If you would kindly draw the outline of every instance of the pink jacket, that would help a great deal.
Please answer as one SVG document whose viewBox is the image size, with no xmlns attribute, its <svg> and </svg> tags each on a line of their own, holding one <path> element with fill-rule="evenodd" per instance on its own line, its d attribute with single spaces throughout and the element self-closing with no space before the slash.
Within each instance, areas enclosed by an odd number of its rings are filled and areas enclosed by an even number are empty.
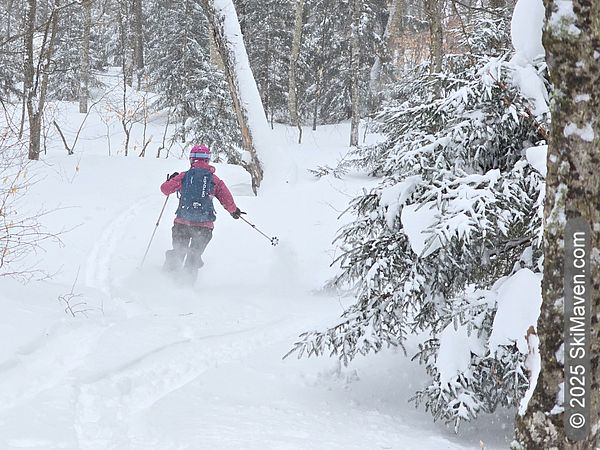
<svg viewBox="0 0 600 450">
<path fill-rule="evenodd" d="M 222 205 L 229 213 L 233 213 L 237 208 L 235 202 L 231 193 L 223 181 L 214 174 L 215 170 L 215 167 L 202 160 L 194 160 L 192 163 L 192 168 L 201 168 L 210 170 L 213 175 L 214 187 L 214 191 L 211 195 L 217 198 Z M 182 172 L 176 176 L 164 182 L 160 187 L 161 191 L 164 195 L 169 195 L 181 189 L 182 180 L 186 172 Z M 199 226 L 213 228 L 215 224 L 212 222 L 196 222 L 184 220 L 185 219 L 175 218 L 174 222 L 192 226 Z"/>
</svg>

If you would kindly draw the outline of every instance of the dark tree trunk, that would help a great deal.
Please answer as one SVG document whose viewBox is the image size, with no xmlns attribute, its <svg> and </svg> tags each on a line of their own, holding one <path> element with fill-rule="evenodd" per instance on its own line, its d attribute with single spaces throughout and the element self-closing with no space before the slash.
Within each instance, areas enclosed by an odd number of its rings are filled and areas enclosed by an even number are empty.
<svg viewBox="0 0 600 450">
<path fill-rule="evenodd" d="M 395 43 L 395 39 L 399 30 L 399 25 L 402 15 L 401 16 L 400 0 L 391 0 L 388 9 L 389 14 L 382 39 L 382 44 L 372 66 L 370 76 L 370 93 L 372 97 L 377 97 L 381 89 L 382 73 L 390 72 L 387 66 L 391 63 L 393 47 Z"/>
<path fill-rule="evenodd" d="M 539 347 L 542 365 L 536 388 L 525 415 L 516 419 L 516 437 L 513 448 L 526 449 L 593 450 L 599 444 L 600 422 L 600 324 L 600 123 L 597 117 L 600 106 L 600 68 L 596 54 L 600 46 L 600 5 L 589 0 L 575 0 L 573 4 L 574 16 L 563 16 L 564 21 L 549 21 L 543 36 L 550 76 L 554 89 L 552 104 L 552 126 L 548 149 L 545 208 L 543 303 L 538 323 Z M 591 411 L 588 426 L 589 431 L 585 439 L 575 442 L 567 438 L 564 423 L 565 413 L 555 409 L 560 386 L 565 380 L 563 361 L 556 356 L 564 341 L 564 290 L 566 221 L 580 216 L 591 229 L 591 319 L 591 339 L 590 343 L 591 371 L 587 374 L 592 385 L 588 400 Z M 546 16 L 551 17 L 556 11 L 559 1 L 546 0 Z M 578 28 L 577 34 L 572 32 L 574 26 Z"/>
<path fill-rule="evenodd" d="M 142 78 L 145 66 L 144 55 L 144 32 L 143 34 L 144 26 L 142 0 L 133 0 L 134 31 L 134 48 L 133 63 L 137 78 L 137 85 L 138 89 L 141 89 Z"/>
<path fill-rule="evenodd" d="M 442 0 L 425 0 L 425 10 L 429 24 L 430 38 L 431 70 L 433 72 L 441 72 L 443 57 L 443 32 L 442 9 Z"/>
<path fill-rule="evenodd" d="M 36 30 L 37 0 L 28 0 L 26 7 L 23 36 L 24 40 L 25 53 L 23 69 L 24 81 L 24 97 L 29 123 L 29 139 L 28 158 L 32 160 L 38 160 L 40 155 L 42 118 L 45 104 L 48 85 L 49 67 L 53 56 L 54 44 L 58 26 L 58 19 L 60 7 L 60 0 L 54 0 L 49 16 L 44 25 L 39 54 L 34 59 L 34 35 Z"/>
</svg>

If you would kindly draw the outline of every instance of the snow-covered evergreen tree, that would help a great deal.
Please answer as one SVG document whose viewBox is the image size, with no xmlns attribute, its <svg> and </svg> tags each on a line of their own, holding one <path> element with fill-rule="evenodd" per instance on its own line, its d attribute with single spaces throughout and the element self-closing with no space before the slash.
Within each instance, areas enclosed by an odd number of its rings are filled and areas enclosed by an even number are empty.
<svg viewBox="0 0 600 450">
<path fill-rule="evenodd" d="M 302 123 L 335 123 L 351 117 L 351 56 L 350 41 L 352 17 L 349 0 L 305 0 L 304 5 L 304 15 L 301 47 L 296 73 L 299 115 Z M 271 121 L 288 121 L 288 77 L 294 20 L 294 2 L 279 0 L 258 1 L 252 0 L 237 0 L 236 4 L 251 66 L 257 82 L 265 110 Z M 361 49 L 360 68 L 361 97 L 368 98 L 369 72 L 382 36 L 386 18 L 385 0 L 367 0 L 362 2 L 360 34 Z M 362 106 L 364 114 L 368 105 L 366 100 Z"/>
<path fill-rule="evenodd" d="M 520 322 L 505 324 L 503 306 L 519 283 L 539 286 L 543 177 L 534 157 L 542 150 L 546 134 L 547 109 L 525 97 L 519 83 L 519 67 L 509 61 L 507 24 L 502 21 L 479 21 L 474 39 L 469 43 L 473 53 L 446 56 L 442 73 L 430 74 L 427 67 L 418 67 L 395 86 L 394 99 L 379 115 L 380 129 L 388 138 L 380 144 L 354 152 L 354 163 L 383 178 L 378 187 L 354 199 L 349 207 L 356 219 L 341 230 L 336 239 L 343 251 L 337 260 L 342 270 L 334 285 L 350 285 L 355 289 L 357 302 L 345 312 L 340 323 L 329 330 L 305 332 L 293 350 L 299 355 L 319 355 L 329 351 L 347 363 L 359 353 L 377 352 L 387 346 L 402 346 L 410 333 L 426 337 L 416 355 L 431 377 L 430 384 L 413 397 L 437 418 L 457 425 L 502 405 L 515 405 L 527 387 L 525 329 L 519 329 Z M 540 305 L 532 292 L 530 301 L 512 314 L 525 316 Z M 537 83 L 542 83 L 544 65 L 540 62 Z"/>
<path fill-rule="evenodd" d="M 334 123 L 351 118 L 351 53 L 350 42 L 352 18 L 352 10 L 348 0 L 307 0 L 306 7 L 308 16 L 306 24 L 299 72 L 307 96 L 301 106 L 304 117 L 315 123 Z M 361 2 L 362 8 L 359 32 L 360 52 L 360 98 L 368 99 L 368 85 L 370 69 L 374 61 L 377 47 L 380 43 L 386 19 L 382 14 L 385 9 L 385 2 L 378 0 L 368 0 Z M 367 106 L 366 100 L 361 106 L 362 113 L 366 113 Z"/>
<path fill-rule="evenodd" d="M 159 95 L 159 100 L 154 106 L 158 108 L 170 108 L 179 124 L 177 135 L 182 141 L 190 143 L 201 143 L 211 147 L 216 162 L 222 159 L 232 163 L 240 163 L 241 135 L 236 121 L 226 80 L 222 71 L 210 63 L 209 46 L 209 27 L 199 3 L 191 0 L 179 0 L 175 2 L 154 2 L 150 17 L 153 22 L 151 28 L 158 32 L 150 37 L 147 48 L 147 61 L 146 68 L 151 86 Z"/>
</svg>

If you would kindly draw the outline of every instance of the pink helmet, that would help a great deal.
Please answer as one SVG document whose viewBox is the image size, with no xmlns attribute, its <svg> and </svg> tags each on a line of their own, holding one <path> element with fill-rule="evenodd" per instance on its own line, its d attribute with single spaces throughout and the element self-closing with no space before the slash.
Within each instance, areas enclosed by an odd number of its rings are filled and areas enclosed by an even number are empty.
<svg viewBox="0 0 600 450">
<path fill-rule="evenodd" d="M 197 145 L 193 146 L 190 152 L 190 160 L 203 159 L 207 160 L 210 159 L 210 150 L 207 146 L 201 145 Z"/>
</svg>

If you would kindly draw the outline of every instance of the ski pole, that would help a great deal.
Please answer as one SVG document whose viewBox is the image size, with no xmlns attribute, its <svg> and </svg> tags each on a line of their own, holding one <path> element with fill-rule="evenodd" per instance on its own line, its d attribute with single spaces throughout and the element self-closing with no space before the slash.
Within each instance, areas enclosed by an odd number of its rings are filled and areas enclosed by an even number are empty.
<svg viewBox="0 0 600 450">
<path fill-rule="evenodd" d="M 155 227 L 147 247 L 140 265 L 140 268 L 143 267 L 145 260 L 150 248 L 152 242 L 158 227 L 162 216 L 166 207 L 169 198 L 168 194 L 167 197 L 160 212 L 159 216 L 155 225 Z"/>
<path fill-rule="evenodd" d="M 240 216 L 241 219 L 270 241 L 273 246 L 276 246 L 279 242 L 278 238 L 276 237 L 270 237 L 257 228 L 256 225 L 253 224 L 246 220 L 244 217 Z"/>
</svg>

